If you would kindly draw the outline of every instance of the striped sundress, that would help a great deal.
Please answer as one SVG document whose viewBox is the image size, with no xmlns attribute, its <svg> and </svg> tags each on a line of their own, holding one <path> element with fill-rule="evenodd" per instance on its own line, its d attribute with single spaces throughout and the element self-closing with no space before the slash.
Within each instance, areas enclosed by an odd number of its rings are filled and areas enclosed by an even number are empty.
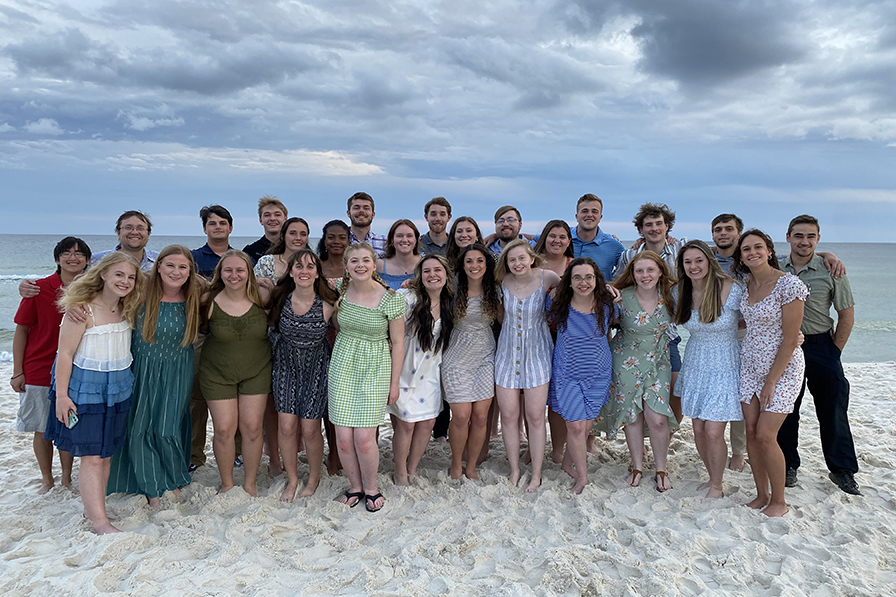
<svg viewBox="0 0 896 597">
<path fill-rule="evenodd" d="M 496 385 L 510 389 L 529 389 L 548 383 L 551 378 L 553 346 L 544 311 L 544 306 L 546 294 L 542 271 L 542 285 L 522 300 L 518 298 L 502 283 L 504 303 L 504 319 L 497 347 L 495 362 L 495 375 Z"/>
</svg>

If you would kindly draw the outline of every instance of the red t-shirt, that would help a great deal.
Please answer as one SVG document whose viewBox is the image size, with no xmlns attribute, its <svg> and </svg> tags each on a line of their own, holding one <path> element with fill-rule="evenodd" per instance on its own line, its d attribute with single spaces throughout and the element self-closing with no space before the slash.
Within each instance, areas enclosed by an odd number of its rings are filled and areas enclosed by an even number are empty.
<svg viewBox="0 0 896 597">
<path fill-rule="evenodd" d="M 59 275 L 55 273 L 50 276 L 36 281 L 41 291 L 36 297 L 23 298 L 14 319 L 15 324 L 30 327 L 24 355 L 23 370 L 26 384 L 49 387 L 51 383 L 51 371 L 58 348 L 59 332 L 63 314 L 59 312 L 56 303 L 62 292 L 63 285 Z"/>
</svg>

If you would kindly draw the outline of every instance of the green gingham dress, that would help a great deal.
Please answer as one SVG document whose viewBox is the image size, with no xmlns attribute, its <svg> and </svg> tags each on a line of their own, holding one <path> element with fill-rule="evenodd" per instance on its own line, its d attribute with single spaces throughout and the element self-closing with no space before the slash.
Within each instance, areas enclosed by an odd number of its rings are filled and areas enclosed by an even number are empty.
<svg viewBox="0 0 896 597">
<path fill-rule="evenodd" d="M 362 306 L 343 300 L 337 316 L 339 328 L 330 363 L 328 397 L 329 420 L 335 425 L 355 428 L 376 427 L 383 423 L 386 411 L 391 378 L 391 356 L 388 338 L 388 322 L 403 317 L 405 310 L 405 301 L 401 295 L 387 292 L 376 309 Z"/>
</svg>

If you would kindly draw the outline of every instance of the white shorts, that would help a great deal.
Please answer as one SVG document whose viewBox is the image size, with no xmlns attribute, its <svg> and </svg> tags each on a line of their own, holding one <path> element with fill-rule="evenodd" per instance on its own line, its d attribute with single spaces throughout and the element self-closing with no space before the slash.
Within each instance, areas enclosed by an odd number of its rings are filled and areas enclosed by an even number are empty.
<svg viewBox="0 0 896 597">
<path fill-rule="evenodd" d="M 50 403 L 48 399 L 50 387 L 43 386 L 25 385 L 25 392 L 19 394 L 20 402 L 16 423 L 16 430 L 20 432 L 37 432 L 41 433 L 45 431 L 49 413 Z"/>
</svg>

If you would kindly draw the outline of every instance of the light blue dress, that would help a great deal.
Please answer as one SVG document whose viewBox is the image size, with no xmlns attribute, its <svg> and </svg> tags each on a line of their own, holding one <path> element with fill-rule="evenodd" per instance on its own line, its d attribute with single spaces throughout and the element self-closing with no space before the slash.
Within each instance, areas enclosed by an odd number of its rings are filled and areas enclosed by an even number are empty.
<svg viewBox="0 0 896 597">
<path fill-rule="evenodd" d="M 739 390 L 740 366 L 740 349 L 737 338 L 738 321 L 741 315 L 738 309 L 743 293 L 743 287 L 736 283 L 732 287 L 718 319 L 711 323 L 700 323 L 698 310 L 693 310 L 689 321 L 683 324 L 690 334 L 676 388 L 681 397 L 683 414 L 689 417 L 714 422 L 738 421 L 743 419 Z"/>
<path fill-rule="evenodd" d="M 497 346 L 495 361 L 495 382 L 499 387 L 511 389 L 530 389 L 548 383 L 551 377 L 553 346 L 544 311 L 546 295 L 542 273 L 542 285 L 522 300 L 518 298 L 503 284 L 504 318 Z"/>
</svg>

